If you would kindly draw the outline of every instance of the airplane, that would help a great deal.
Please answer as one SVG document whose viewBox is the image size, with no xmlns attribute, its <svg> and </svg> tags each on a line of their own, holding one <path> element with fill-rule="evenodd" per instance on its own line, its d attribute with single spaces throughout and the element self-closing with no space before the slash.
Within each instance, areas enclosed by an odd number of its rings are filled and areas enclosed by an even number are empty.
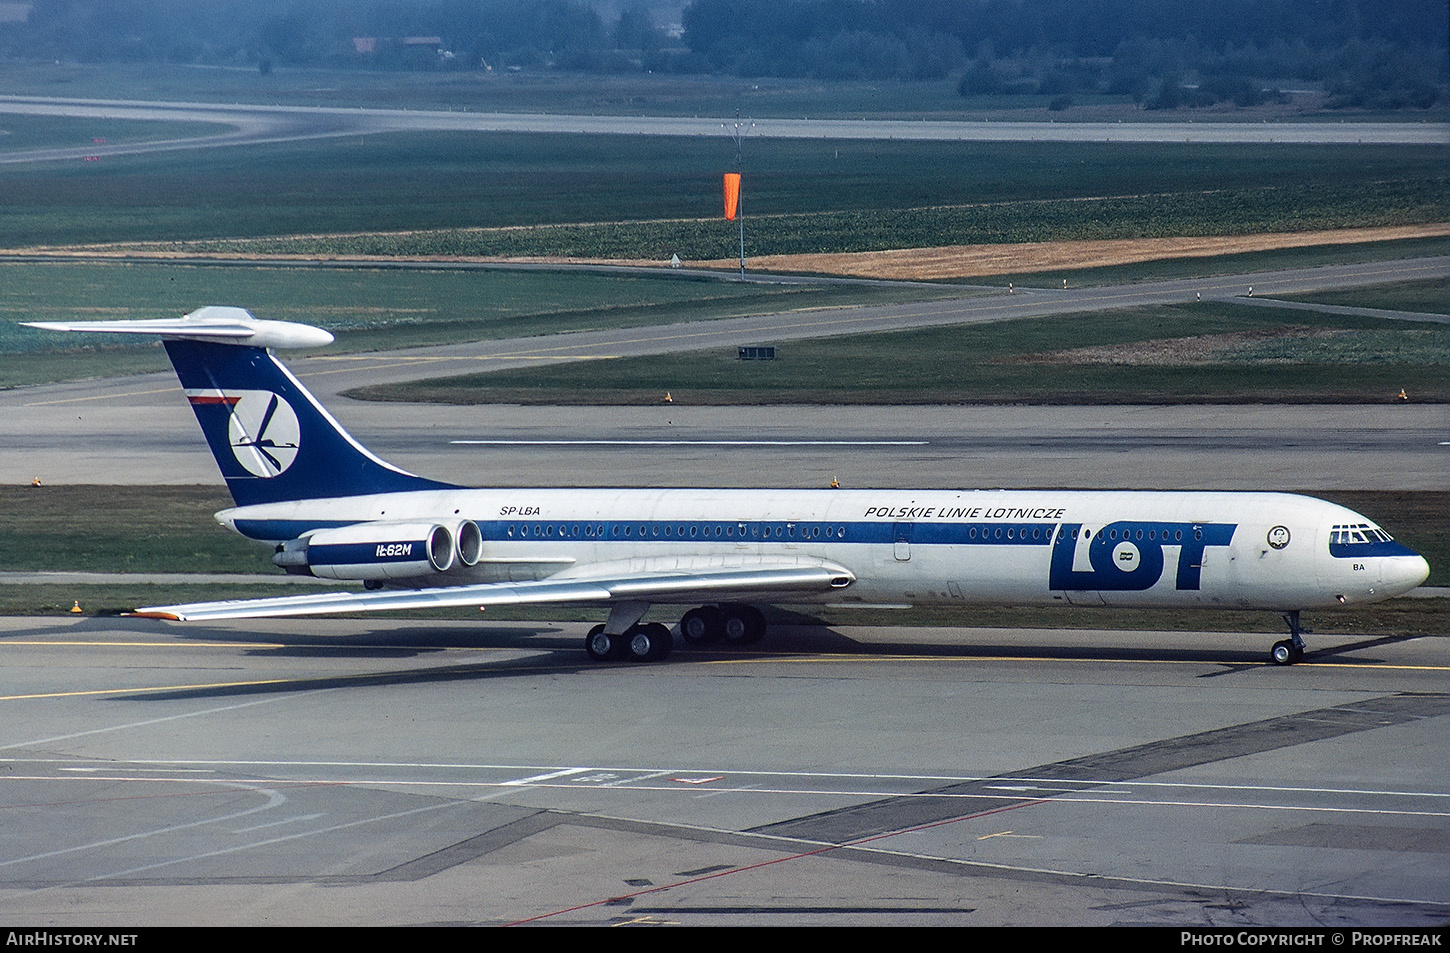
<svg viewBox="0 0 1450 953">
<path fill-rule="evenodd" d="M 644 618 L 655 606 L 687 606 L 677 628 L 687 643 L 751 644 L 766 634 L 762 603 L 1134 606 L 1262 610 L 1280 613 L 1290 631 L 1270 652 L 1271 662 L 1286 666 L 1303 658 L 1301 611 L 1379 601 L 1405 593 L 1427 580 L 1429 563 L 1364 516 L 1330 502 L 1286 493 L 1024 490 L 661 489 L 467 488 L 416 476 L 379 459 L 353 439 L 275 356 L 275 349 L 326 346 L 334 336 L 310 325 L 258 319 L 241 307 L 205 306 L 178 319 L 31 323 L 46 330 L 150 335 L 161 339 L 236 505 L 215 514 L 221 524 L 274 548 L 273 562 L 288 572 L 362 583 L 365 590 L 138 608 L 132 615 L 177 621 L 303 616 L 326 613 L 466 606 L 570 604 L 604 607 L 608 617 L 585 636 L 585 652 L 595 661 L 655 662 L 668 657 L 675 643 L 671 627 Z"/>
</svg>

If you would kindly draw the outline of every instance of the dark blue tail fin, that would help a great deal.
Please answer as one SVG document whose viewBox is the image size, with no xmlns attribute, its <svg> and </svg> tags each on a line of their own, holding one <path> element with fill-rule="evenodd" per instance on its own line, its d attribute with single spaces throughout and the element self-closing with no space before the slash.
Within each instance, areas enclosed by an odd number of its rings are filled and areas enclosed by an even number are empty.
<svg viewBox="0 0 1450 953">
<path fill-rule="evenodd" d="M 168 339 L 164 345 L 235 501 L 240 505 L 329 497 L 443 488 L 450 486 L 409 474 L 377 458 L 351 437 L 299 382 L 266 348 Z"/>
<path fill-rule="evenodd" d="M 407 473 L 377 458 L 352 438 L 270 351 L 270 347 L 309 347 L 330 343 L 333 336 L 319 329 L 294 323 L 257 320 L 242 308 L 206 307 L 178 319 L 35 323 L 30 326 L 54 330 L 148 335 L 161 338 L 233 497 L 238 505 L 452 487 Z"/>
</svg>

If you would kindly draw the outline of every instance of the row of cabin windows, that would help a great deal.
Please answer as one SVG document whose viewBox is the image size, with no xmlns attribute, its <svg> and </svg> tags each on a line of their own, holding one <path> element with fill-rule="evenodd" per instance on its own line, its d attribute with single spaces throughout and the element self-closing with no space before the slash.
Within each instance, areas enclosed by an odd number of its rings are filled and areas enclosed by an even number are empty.
<svg viewBox="0 0 1450 953">
<path fill-rule="evenodd" d="M 606 526 L 609 530 L 607 538 L 752 539 L 845 539 L 845 525 L 824 526 L 820 525 L 801 526 L 791 523 L 762 526 L 758 524 L 549 524 L 509 524 L 506 531 L 509 538 L 606 538 Z M 1142 540 L 1180 543 L 1184 537 L 1183 529 L 1091 530 L 1067 529 L 1063 526 L 1060 533 L 1091 540 L 1096 536 L 1114 540 Z M 1040 526 L 999 526 L 991 528 L 969 527 L 967 539 L 1051 540 L 1052 529 Z M 1196 528 L 1193 533 L 1194 540 L 1202 540 L 1202 531 Z"/>
<path fill-rule="evenodd" d="M 982 528 L 979 535 L 977 527 L 969 527 L 967 534 L 968 540 L 984 539 L 1005 540 L 1025 540 L 1030 538 L 1036 540 L 1051 539 L 1052 529 L 1039 526 L 1031 527 L 1029 532 L 1029 527 L 1009 526 L 1005 527 L 999 526 L 992 528 Z"/>
<path fill-rule="evenodd" d="M 1171 532 L 1166 529 L 1160 531 L 1153 529 L 1144 530 L 1140 528 L 1136 530 L 1120 530 L 1115 529 L 1099 530 L 1072 530 L 1070 534 L 1072 539 L 1077 539 L 1080 531 L 1083 539 L 1101 538 L 1105 537 L 1112 541 L 1121 540 L 1143 540 L 1167 542 L 1181 542 L 1185 536 L 1182 528 Z M 1192 535 L 1195 540 L 1202 540 L 1202 529 L 1195 528 Z M 1065 528 L 1062 533 L 1068 533 Z"/>
<path fill-rule="evenodd" d="M 835 526 L 783 524 L 762 527 L 758 524 L 555 524 L 509 524 L 506 531 L 508 538 L 686 538 L 795 539 L 846 538 L 846 526 Z"/>
</svg>

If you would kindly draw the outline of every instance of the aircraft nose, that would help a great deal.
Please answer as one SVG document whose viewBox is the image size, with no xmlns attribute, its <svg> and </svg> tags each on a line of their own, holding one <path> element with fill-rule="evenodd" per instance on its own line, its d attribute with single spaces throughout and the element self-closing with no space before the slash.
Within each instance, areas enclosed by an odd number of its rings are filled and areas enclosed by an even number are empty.
<svg viewBox="0 0 1450 953">
<path fill-rule="evenodd" d="M 1429 575 L 1429 563 L 1422 555 L 1411 552 L 1404 555 L 1390 558 L 1384 569 L 1383 584 L 1397 594 L 1407 592 L 1424 583 Z"/>
</svg>

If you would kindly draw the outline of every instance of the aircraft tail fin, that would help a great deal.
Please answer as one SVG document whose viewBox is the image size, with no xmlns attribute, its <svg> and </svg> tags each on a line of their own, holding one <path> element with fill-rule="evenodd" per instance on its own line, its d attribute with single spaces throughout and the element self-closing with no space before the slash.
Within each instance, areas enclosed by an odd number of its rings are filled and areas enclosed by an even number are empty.
<svg viewBox="0 0 1450 953">
<path fill-rule="evenodd" d="M 274 355 L 270 348 L 322 346 L 333 341 L 329 332 L 303 324 L 258 320 L 242 308 L 206 307 L 180 318 L 152 321 L 48 322 L 29 325 L 49 330 L 139 334 L 160 337 L 235 502 L 240 505 L 450 487 L 403 471 L 378 458 L 353 439 Z"/>
</svg>

